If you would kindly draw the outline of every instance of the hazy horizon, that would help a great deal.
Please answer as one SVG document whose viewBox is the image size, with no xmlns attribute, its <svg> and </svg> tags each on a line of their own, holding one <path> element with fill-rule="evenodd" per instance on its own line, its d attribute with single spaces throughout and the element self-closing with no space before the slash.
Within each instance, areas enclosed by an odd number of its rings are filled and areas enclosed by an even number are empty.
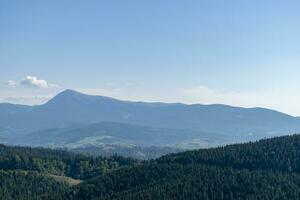
<svg viewBox="0 0 300 200">
<path fill-rule="evenodd" d="M 227 104 L 217 103 L 202 103 L 204 104 L 198 103 L 192 103 L 176 102 L 172 102 L 154 101 L 149 101 L 145 100 L 145 101 L 131 99 L 112 97 L 114 96 L 106 96 L 98 94 L 88 93 L 83 92 L 75 90 L 76 89 L 65 89 L 60 91 L 56 94 L 55 95 L 39 99 L 40 102 L 38 103 L 23 103 L 25 104 L 19 103 L 10 102 L 9 99 L 5 102 L 0 102 L 0 104 L 3 103 L 9 103 L 19 105 L 36 106 L 45 104 L 49 101 L 54 98 L 59 94 L 69 90 L 72 91 L 87 95 L 96 96 L 100 96 L 107 97 L 115 99 L 122 101 L 140 102 L 147 103 L 168 103 L 172 104 L 172 103 L 176 104 L 176 103 L 188 105 L 221 105 L 234 107 L 249 108 L 249 109 L 254 108 L 260 108 L 269 109 L 284 113 L 282 111 L 273 109 L 272 108 L 262 107 L 249 107 L 243 106 L 245 107 L 232 105 Z M 299 117 L 296 115 L 292 115 L 290 116 Z M 285 114 L 289 114 L 287 113 L 285 113 Z"/>
</svg>

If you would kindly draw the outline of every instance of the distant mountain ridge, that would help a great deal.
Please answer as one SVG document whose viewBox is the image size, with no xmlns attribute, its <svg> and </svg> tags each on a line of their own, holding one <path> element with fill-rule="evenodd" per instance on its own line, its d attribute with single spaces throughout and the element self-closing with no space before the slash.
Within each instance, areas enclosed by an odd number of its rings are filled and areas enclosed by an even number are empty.
<svg viewBox="0 0 300 200">
<path fill-rule="evenodd" d="M 102 130 L 110 123 L 117 127 L 123 124 L 123 129 L 131 130 L 130 127 L 135 125 L 136 137 L 146 137 L 151 133 L 151 129 L 156 128 L 161 131 L 164 130 L 172 130 L 177 135 L 181 135 L 181 141 L 190 140 L 188 143 L 198 143 L 197 138 L 200 140 L 209 135 L 211 141 L 219 144 L 223 144 L 220 140 L 220 134 L 223 141 L 241 142 L 260 139 L 266 137 L 290 134 L 300 132 L 300 119 L 283 113 L 268 109 L 260 108 L 246 108 L 236 107 L 218 104 L 208 105 L 195 104 L 189 105 L 178 103 L 151 103 L 126 101 L 115 99 L 110 97 L 86 95 L 72 90 L 67 90 L 58 94 L 48 102 L 42 105 L 34 106 L 28 106 L 8 104 L 0 104 L 0 137 L 4 143 L 7 142 L 12 143 L 21 137 L 32 135 L 34 131 L 39 137 L 35 138 L 43 140 L 43 135 L 44 131 L 49 129 L 56 130 L 55 133 L 51 133 L 46 139 L 51 139 L 50 135 L 57 134 L 53 138 L 58 140 L 68 137 L 67 140 L 74 140 L 74 134 L 81 130 L 90 131 L 80 133 L 80 140 L 84 140 L 88 137 L 98 137 L 97 133 L 93 133 L 89 128 L 94 124 L 98 124 L 98 130 Z M 129 132 L 119 130 L 119 132 L 124 134 L 123 139 L 131 136 Z M 157 137 L 157 141 L 165 141 L 162 135 L 156 133 Z M 112 136 L 118 132 L 110 132 L 106 136 Z M 147 145 L 156 145 L 151 139 Z M 192 139 L 190 137 L 192 133 L 198 136 Z M 64 131 L 70 128 L 73 132 Z M 126 145 L 129 140 L 124 140 Z M 120 140 L 120 134 L 116 140 Z M 118 130 L 114 128 L 110 130 Z M 57 130 L 65 130 L 60 132 Z M 165 143 L 161 146 L 169 144 Z M 140 129 L 137 127 L 144 127 Z"/>
<path fill-rule="evenodd" d="M 208 128 L 216 130 L 210 132 L 223 131 L 233 131 L 237 133 L 254 130 L 262 132 L 266 131 L 266 125 L 272 125 L 274 131 L 281 129 L 286 130 L 286 125 L 289 127 L 293 126 L 300 130 L 300 120 L 296 118 L 283 113 L 267 109 L 259 108 L 243 108 L 217 104 L 211 105 L 206 105 L 196 104 L 192 105 L 180 104 L 156 103 L 132 102 L 119 100 L 108 97 L 87 95 L 71 90 L 66 90 L 55 97 L 45 104 L 37 106 L 24 106 L 8 104 L 0 104 L 0 112 L 1 126 L 5 126 L 17 127 L 24 130 L 29 129 L 37 130 L 41 128 L 50 128 L 60 126 L 65 126 L 66 123 L 95 123 L 103 121 L 107 121 L 134 124 L 157 127 L 188 129 L 206 131 Z M 248 125 L 238 130 L 238 126 Z"/>
</svg>

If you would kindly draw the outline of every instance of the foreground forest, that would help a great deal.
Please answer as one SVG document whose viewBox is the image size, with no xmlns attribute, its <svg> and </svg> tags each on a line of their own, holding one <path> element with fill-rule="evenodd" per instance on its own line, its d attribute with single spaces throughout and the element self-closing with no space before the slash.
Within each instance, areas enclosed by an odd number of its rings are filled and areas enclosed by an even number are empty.
<svg viewBox="0 0 300 200">
<path fill-rule="evenodd" d="M 177 199 L 257 199 L 300 199 L 300 135 L 294 135 L 262 140 L 257 142 L 233 145 L 211 149 L 207 149 L 167 155 L 155 160 L 141 162 L 136 160 L 115 156 L 109 158 L 101 157 L 94 157 L 47 149 L 0 146 L 0 196 L 4 199 L 54 199 L 58 200 L 69 199 L 121 200 L 156 199 L 160 200 Z"/>
</svg>

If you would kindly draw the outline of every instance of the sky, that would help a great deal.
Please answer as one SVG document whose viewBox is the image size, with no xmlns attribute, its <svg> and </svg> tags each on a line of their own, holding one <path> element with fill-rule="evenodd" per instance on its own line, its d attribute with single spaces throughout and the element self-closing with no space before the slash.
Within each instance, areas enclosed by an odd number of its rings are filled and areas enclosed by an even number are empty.
<svg viewBox="0 0 300 200">
<path fill-rule="evenodd" d="M 216 103 L 247 107 L 265 107 L 281 111 L 296 116 L 300 116 L 300 1 L 258 0 L 247 1 L 229 0 L 163 0 L 65 0 L 0 0 L 0 102 L 7 102 L 32 105 L 45 103 L 56 94 L 66 89 L 72 89 L 89 94 L 109 96 L 121 99 L 152 102 L 154 101 L 211 104 Z"/>
</svg>

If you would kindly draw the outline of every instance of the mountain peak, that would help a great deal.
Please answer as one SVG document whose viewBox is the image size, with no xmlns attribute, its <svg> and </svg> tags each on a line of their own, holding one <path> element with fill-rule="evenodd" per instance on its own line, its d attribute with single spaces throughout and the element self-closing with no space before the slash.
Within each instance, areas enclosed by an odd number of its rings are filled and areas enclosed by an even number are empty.
<svg viewBox="0 0 300 200">
<path fill-rule="evenodd" d="M 67 89 L 63 91 L 56 96 L 66 96 L 81 95 L 85 95 L 81 93 L 71 89 Z"/>
<path fill-rule="evenodd" d="M 72 102 L 82 101 L 83 102 L 88 99 L 89 95 L 83 94 L 74 90 L 68 89 L 66 90 L 65 90 L 55 96 L 47 103 L 48 105 L 55 104 L 66 104 Z"/>
<path fill-rule="evenodd" d="M 48 102 L 46 105 L 51 105 L 70 106 L 71 104 L 74 105 L 74 104 L 79 106 L 84 105 L 85 105 L 97 102 L 101 102 L 101 103 L 105 102 L 120 101 L 109 97 L 101 96 L 97 96 L 85 94 L 75 91 L 76 90 L 67 89 L 58 94 L 49 101 Z"/>
</svg>

